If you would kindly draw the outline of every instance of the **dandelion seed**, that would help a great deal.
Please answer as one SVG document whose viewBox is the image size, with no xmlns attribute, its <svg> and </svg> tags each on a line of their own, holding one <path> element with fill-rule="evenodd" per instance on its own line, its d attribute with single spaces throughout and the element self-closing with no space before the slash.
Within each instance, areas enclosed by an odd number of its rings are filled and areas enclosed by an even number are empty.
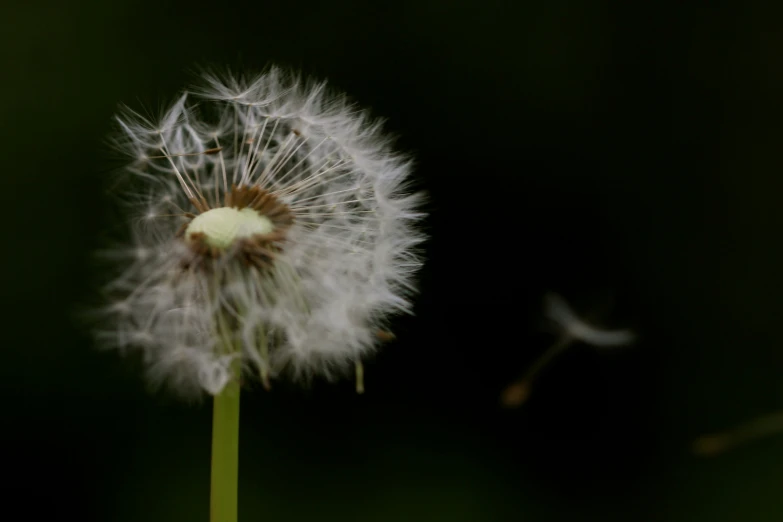
<svg viewBox="0 0 783 522">
<path fill-rule="evenodd" d="M 550 293 L 545 296 L 545 315 L 562 329 L 563 335 L 573 341 L 580 341 L 596 347 L 613 347 L 627 345 L 634 341 L 634 335 L 632 331 L 624 329 L 620 330 L 605 330 L 592 325 L 577 316 L 565 300 L 557 294 Z"/>
<path fill-rule="evenodd" d="M 186 93 L 157 121 L 150 121 L 127 109 L 118 119 L 122 134 L 116 145 L 135 160 L 127 170 L 138 175 L 154 195 L 135 208 L 133 243 L 123 252 L 111 252 L 113 259 L 127 262 L 109 286 L 113 298 L 104 311 L 112 320 L 99 334 L 111 346 L 142 351 L 153 382 L 168 384 L 184 394 L 217 394 L 243 373 L 256 375 L 267 389 L 271 378 L 284 375 L 303 381 L 318 375 L 330 379 L 352 373 L 364 377 L 360 361 L 391 337 L 386 322 L 391 313 L 410 312 L 410 295 L 415 291 L 414 275 L 421 263 L 415 247 L 423 240 L 415 225 L 423 216 L 417 208 L 421 197 L 405 190 L 411 162 L 393 151 L 378 125 L 339 97 L 330 97 L 322 84 L 307 84 L 273 69 L 253 81 L 208 75 L 205 88 L 197 89 L 198 109 Z"/>
<path fill-rule="evenodd" d="M 693 444 L 692 449 L 695 454 L 706 457 L 717 455 L 738 446 L 783 433 L 783 412 L 778 411 L 759 417 L 726 431 L 700 437 Z"/>
<path fill-rule="evenodd" d="M 511 408 L 519 407 L 528 400 L 533 383 L 541 371 L 553 361 L 558 356 L 576 342 L 582 342 L 597 347 L 613 347 L 625 345 L 632 343 L 635 337 L 631 330 L 605 330 L 592 325 L 576 315 L 566 301 L 559 295 L 549 292 L 544 298 L 544 308 L 545 316 L 555 324 L 560 331 L 560 335 L 556 342 L 541 355 L 530 367 L 523 376 L 505 388 L 500 397 L 500 401 L 503 406 Z"/>
</svg>

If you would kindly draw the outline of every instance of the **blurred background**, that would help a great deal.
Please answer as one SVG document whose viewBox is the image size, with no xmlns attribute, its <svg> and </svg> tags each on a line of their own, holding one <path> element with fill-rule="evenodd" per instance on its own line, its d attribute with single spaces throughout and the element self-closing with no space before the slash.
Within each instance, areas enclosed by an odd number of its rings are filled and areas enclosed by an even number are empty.
<svg viewBox="0 0 783 522">
<path fill-rule="evenodd" d="M 5 510 L 28 520 L 74 517 L 83 521 L 207 521 L 209 497 L 210 404 L 186 404 L 147 391 L 138 364 L 98 350 L 74 318 L 76 307 L 94 297 L 96 280 L 91 255 L 116 223 L 108 193 L 119 160 L 104 142 L 119 103 L 156 112 L 193 80 L 196 66 L 217 65 L 253 72 L 273 63 L 324 78 L 388 121 L 387 129 L 400 137 L 398 146 L 417 157 L 416 181 L 429 193 L 427 258 L 415 315 L 395 322 L 396 340 L 366 364 L 366 395 L 356 396 L 351 381 L 304 390 L 278 383 L 269 394 L 257 386 L 242 397 L 240 521 L 486 521 L 783 521 L 783 436 L 771 437 L 707 460 L 691 453 L 693 439 L 783 408 L 778 379 L 783 365 L 780 139 L 783 135 L 782 6 L 708 3 L 534 2 L 403 0 L 392 2 L 114 2 L 7 2 L 0 22 L 3 256 L 0 283 L 4 298 L 0 380 Z M 543 321 L 541 302 L 546 291 L 560 292 L 581 314 L 603 309 L 606 326 L 633 327 L 640 337 L 634 347 L 602 352 L 577 344 L 541 375 L 528 403 L 518 409 L 501 408 L 499 394 L 554 342 Z"/>
</svg>

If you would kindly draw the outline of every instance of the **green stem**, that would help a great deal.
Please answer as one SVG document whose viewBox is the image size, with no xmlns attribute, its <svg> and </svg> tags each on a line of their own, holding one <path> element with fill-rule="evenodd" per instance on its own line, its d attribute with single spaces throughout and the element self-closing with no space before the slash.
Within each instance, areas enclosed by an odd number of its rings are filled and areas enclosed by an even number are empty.
<svg viewBox="0 0 783 522">
<path fill-rule="evenodd" d="M 218 395 L 214 396 L 212 446 L 211 493 L 210 522 L 237 522 L 239 421 L 240 403 L 240 385 L 239 378 L 235 376 Z"/>
</svg>

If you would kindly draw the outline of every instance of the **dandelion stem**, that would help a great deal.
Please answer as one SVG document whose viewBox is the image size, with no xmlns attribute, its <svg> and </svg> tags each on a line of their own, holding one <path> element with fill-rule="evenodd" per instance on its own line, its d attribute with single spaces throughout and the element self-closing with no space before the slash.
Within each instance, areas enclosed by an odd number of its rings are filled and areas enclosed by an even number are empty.
<svg viewBox="0 0 783 522">
<path fill-rule="evenodd" d="M 356 385 L 356 394 L 363 394 L 365 390 L 364 385 L 364 369 L 363 365 L 361 361 L 357 359 L 355 363 Z"/>
<path fill-rule="evenodd" d="M 238 510 L 238 455 L 239 435 L 240 383 L 238 377 L 230 380 L 223 390 L 214 397 L 212 443 L 211 494 L 210 522 L 236 522 Z"/>
</svg>

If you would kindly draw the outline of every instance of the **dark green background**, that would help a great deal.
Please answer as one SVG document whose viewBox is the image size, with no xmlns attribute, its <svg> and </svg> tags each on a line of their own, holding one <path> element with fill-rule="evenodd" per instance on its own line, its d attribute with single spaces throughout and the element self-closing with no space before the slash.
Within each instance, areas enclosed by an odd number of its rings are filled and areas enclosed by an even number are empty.
<svg viewBox="0 0 783 522">
<path fill-rule="evenodd" d="M 95 350 L 74 311 L 93 297 L 98 278 L 90 254 L 118 224 L 108 195 L 118 161 L 104 144 L 118 102 L 156 111 L 191 81 L 199 64 L 257 70 L 272 62 L 326 78 L 383 117 L 418 162 L 416 180 L 430 193 L 427 258 L 415 317 L 397 322 L 398 340 L 367 365 L 367 395 L 356 397 L 349 382 L 304 391 L 279 383 L 270 395 L 255 389 L 243 398 L 240 510 L 242 521 L 517 521 L 700 521 L 783 521 L 783 437 L 761 441 L 710 461 L 689 454 L 692 439 L 782 407 L 779 386 L 782 361 L 781 140 L 783 136 L 783 9 L 701 2 L 526 2 L 417 0 L 390 2 L 6 2 L 0 24 L 0 99 L 3 334 L 0 367 L 4 520 L 207 521 L 208 511 L 210 408 L 148 394 L 136 363 Z M 641 341 L 631 350 L 599 353 L 578 346 L 543 376 L 529 405 L 513 412 L 498 408 L 497 394 L 552 341 L 541 331 L 540 300 L 545 290 L 557 290 L 587 311 L 613 297 L 610 324 L 635 326 Z"/>
</svg>

